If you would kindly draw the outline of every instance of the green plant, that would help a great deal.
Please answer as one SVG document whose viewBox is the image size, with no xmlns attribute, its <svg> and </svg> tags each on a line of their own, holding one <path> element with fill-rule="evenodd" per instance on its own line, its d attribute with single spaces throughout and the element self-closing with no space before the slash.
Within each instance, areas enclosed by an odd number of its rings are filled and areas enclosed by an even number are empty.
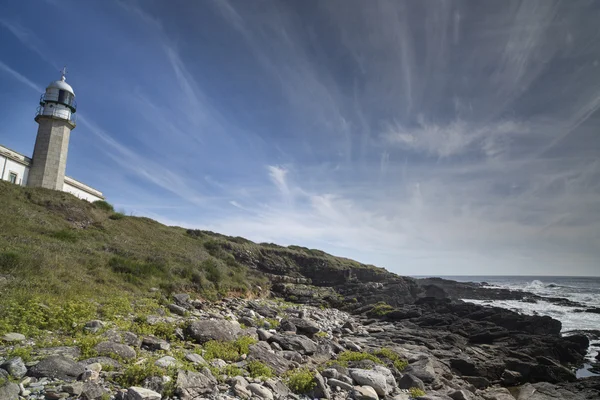
<svg viewBox="0 0 600 400">
<path fill-rule="evenodd" d="M 419 398 L 417 397 L 425 396 L 426 394 L 424 391 L 418 388 L 414 387 L 413 387 L 409 389 L 410 396 L 413 398 Z"/>
<path fill-rule="evenodd" d="M 230 377 L 236 376 L 240 376 L 243 374 L 243 370 L 240 368 L 232 364 L 229 364 L 223 368 L 219 371 L 221 375 L 232 376 Z"/>
<path fill-rule="evenodd" d="M 77 242 L 78 238 L 77 232 L 71 229 L 61 229 L 63 230 L 56 231 L 51 233 L 50 236 L 56 239 L 58 239 L 62 241 L 73 243 Z"/>
<path fill-rule="evenodd" d="M 120 212 L 114 212 L 108 217 L 112 220 L 120 220 L 124 218 L 125 218 L 125 214 Z"/>
<path fill-rule="evenodd" d="M 19 346 L 7 351 L 6 354 L 6 358 L 20 357 L 24 362 L 28 362 L 32 360 L 32 352 L 33 348 L 30 346 Z"/>
<path fill-rule="evenodd" d="M 215 359 L 221 359 L 227 361 L 236 361 L 239 357 L 239 353 L 238 349 L 233 342 L 224 342 L 211 340 L 203 344 L 204 351 L 204 358 L 208 361 Z"/>
<path fill-rule="evenodd" d="M 314 372 L 306 368 L 299 369 L 293 370 L 287 372 L 284 376 L 284 378 L 289 388 L 295 393 L 300 394 L 304 394 L 309 392 L 316 387 L 315 374 Z"/>
<path fill-rule="evenodd" d="M 237 347 L 239 354 L 248 354 L 250 345 L 252 345 L 258 342 L 256 339 L 250 336 L 240 336 L 233 344 Z"/>
<path fill-rule="evenodd" d="M 83 360 L 94 357 L 98 355 L 94 348 L 99 343 L 104 340 L 102 337 L 94 335 L 79 335 L 74 339 L 74 344 L 78 346 L 81 352 L 80 359 Z"/>
<path fill-rule="evenodd" d="M 382 361 L 376 356 L 372 354 L 366 352 L 348 351 L 344 351 L 338 355 L 338 362 L 342 363 L 355 362 L 366 360 L 370 360 L 377 364 L 382 364 Z"/>
<path fill-rule="evenodd" d="M 393 364 L 398 371 L 402 371 L 408 366 L 408 362 L 400 357 L 397 353 L 392 350 L 388 348 L 381 348 L 373 352 L 374 355 L 380 357 L 389 359 Z"/>
<path fill-rule="evenodd" d="M 98 200 L 91 203 L 97 208 L 105 211 L 112 212 L 114 211 L 114 207 L 109 203 L 105 201 L 101 200 Z"/>
<path fill-rule="evenodd" d="M 328 337 L 328 333 L 323 331 L 320 331 L 315 334 L 316 337 L 322 338 L 326 338 Z"/>
<path fill-rule="evenodd" d="M 266 379 L 275 376 L 275 372 L 272 368 L 261 362 L 256 360 L 253 360 L 247 363 L 246 367 L 249 373 L 252 378 L 262 378 Z"/>
<path fill-rule="evenodd" d="M 380 303 L 375 304 L 373 308 L 371 309 L 370 313 L 377 316 L 383 316 L 389 313 L 394 310 L 394 308 L 388 304 L 383 302 L 378 302 Z"/>
<path fill-rule="evenodd" d="M 142 384 L 145 379 L 150 377 L 168 375 L 174 376 L 177 368 L 164 369 L 155 365 L 156 359 L 150 358 L 138 363 L 126 365 L 121 374 L 115 376 L 115 381 L 123 387 L 138 386 Z"/>
</svg>

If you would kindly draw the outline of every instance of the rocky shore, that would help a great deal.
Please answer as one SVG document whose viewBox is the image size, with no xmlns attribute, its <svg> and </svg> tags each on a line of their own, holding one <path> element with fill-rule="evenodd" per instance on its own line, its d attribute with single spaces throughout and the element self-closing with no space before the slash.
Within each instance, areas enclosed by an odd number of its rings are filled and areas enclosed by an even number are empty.
<svg viewBox="0 0 600 400">
<path fill-rule="evenodd" d="M 153 334 L 137 334 L 120 328 L 120 324 L 96 320 L 87 322 L 81 329 L 93 340 L 67 346 L 37 342 L 16 333 L 5 335 L 0 352 L 0 400 L 49 399 L 126 400 L 255 398 L 268 400 L 311 398 L 342 399 L 503 400 L 600 399 L 600 379 L 596 377 L 577 380 L 572 370 L 583 362 L 589 343 L 585 334 L 560 337 L 561 323 L 548 317 L 520 315 L 504 309 L 483 307 L 453 299 L 447 286 L 399 277 L 372 285 L 351 284 L 341 288 L 308 286 L 304 283 L 279 283 L 268 298 L 252 300 L 232 298 L 212 302 L 195 299 L 186 294 L 162 297 L 161 306 L 154 314 L 121 316 L 154 327 Z M 24 348 L 32 349 L 27 355 L 15 350 Z M 325 299 L 338 307 L 327 307 Z"/>
</svg>

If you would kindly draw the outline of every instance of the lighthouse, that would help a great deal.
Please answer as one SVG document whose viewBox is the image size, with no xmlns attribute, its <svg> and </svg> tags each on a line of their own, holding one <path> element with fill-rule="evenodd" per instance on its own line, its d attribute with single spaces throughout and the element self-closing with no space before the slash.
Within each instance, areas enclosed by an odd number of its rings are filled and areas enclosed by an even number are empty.
<svg viewBox="0 0 600 400">
<path fill-rule="evenodd" d="M 76 106 L 74 90 L 66 81 L 66 67 L 61 72 L 61 79 L 50 83 L 41 97 L 35 120 L 39 124 L 27 185 L 33 187 L 41 187 L 56 190 L 63 190 L 70 133 L 76 127 L 75 118 Z"/>
</svg>

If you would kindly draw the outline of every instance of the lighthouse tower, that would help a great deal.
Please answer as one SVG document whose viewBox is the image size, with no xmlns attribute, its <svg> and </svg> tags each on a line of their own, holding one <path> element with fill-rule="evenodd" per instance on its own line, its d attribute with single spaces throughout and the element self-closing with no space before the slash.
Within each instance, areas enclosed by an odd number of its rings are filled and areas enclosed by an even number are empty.
<svg viewBox="0 0 600 400">
<path fill-rule="evenodd" d="M 35 119 L 39 125 L 33 154 L 32 163 L 27 182 L 28 186 L 45 188 L 57 190 L 63 190 L 70 133 L 76 126 L 74 116 L 76 109 L 75 95 L 71 86 L 66 83 L 66 67 L 62 72 L 61 79 L 50 83 L 45 92 L 40 99 L 40 104 Z"/>
</svg>

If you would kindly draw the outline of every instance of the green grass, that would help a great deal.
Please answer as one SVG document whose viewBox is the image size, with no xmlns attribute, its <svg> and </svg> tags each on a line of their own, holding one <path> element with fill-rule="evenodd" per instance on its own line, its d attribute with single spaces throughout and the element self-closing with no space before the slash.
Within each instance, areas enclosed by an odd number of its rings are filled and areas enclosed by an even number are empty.
<svg viewBox="0 0 600 400">
<path fill-rule="evenodd" d="M 309 392 L 316 387 L 315 374 L 314 372 L 306 368 L 299 368 L 301 369 L 292 370 L 285 373 L 284 379 L 287 385 L 293 393 L 300 394 L 304 394 Z"/>
<path fill-rule="evenodd" d="M 374 351 L 373 354 L 378 357 L 383 358 L 390 360 L 398 371 L 403 371 L 408 365 L 408 361 L 401 358 L 397 353 L 392 350 L 388 348 L 381 348 Z"/>
<path fill-rule="evenodd" d="M 370 310 L 370 314 L 372 314 L 378 316 L 383 316 L 389 313 L 394 310 L 394 308 L 388 304 L 383 302 L 379 302 Z"/>
<path fill-rule="evenodd" d="M 208 361 L 215 359 L 221 359 L 225 361 L 237 361 L 242 354 L 248 354 L 249 350 L 249 346 L 257 342 L 257 340 L 248 336 L 243 336 L 233 341 L 229 342 L 225 342 L 212 340 L 207 342 L 203 345 L 204 353 L 203 357 Z"/>
<path fill-rule="evenodd" d="M 338 355 L 337 361 L 342 362 L 340 363 L 346 364 L 349 362 L 356 362 L 366 360 L 370 360 L 377 364 L 383 364 L 383 362 L 376 356 L 370 353 L 365 352 L 349 351 L 344 351 Z"/>
<path fill-rule="evenodd" d="M 414 387 L 413 387 L 409 389 L 410 396 L 413 398 L 422 397 L 420 396 L 425 396 L 426 394 L 424 391 L 418 388 Z"/>
<path fill-rule="evenodd" d="M 275 372 L 272 368 L 261 362 L 256 360 L 254 360 L 247 363 L 246 367 L 249 373 L 252 378 L 256 378 L 267 379 L 275 376 Z"/>
</svg>

